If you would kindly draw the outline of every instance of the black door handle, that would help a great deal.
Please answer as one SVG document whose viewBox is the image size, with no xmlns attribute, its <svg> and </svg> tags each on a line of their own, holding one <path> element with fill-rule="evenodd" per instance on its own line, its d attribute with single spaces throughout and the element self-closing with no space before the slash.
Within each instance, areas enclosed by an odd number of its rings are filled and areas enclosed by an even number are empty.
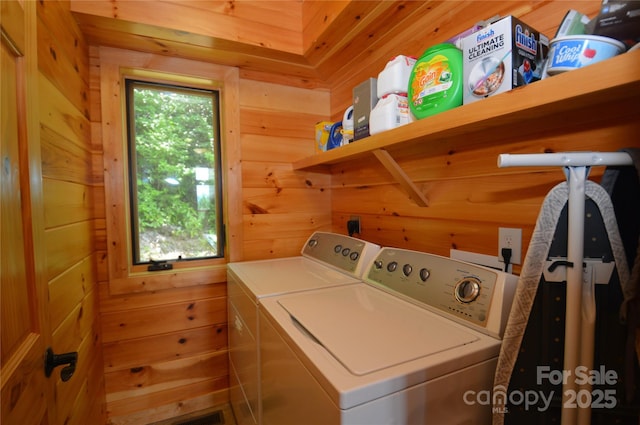
<svg viewBox="0 0 640 425">
<path fill-rule="evenodd" d="M 54 368 L 58 366 L 67 365 L 61 371 L 61 379 L 65 382 L 69 380 L 74 374 L 78 357 L 78 352 L 72 352 L 56 355 L 50 347 L 45 351 L 45 373 L 46 377 L 50 377 Z"/>
</svg>

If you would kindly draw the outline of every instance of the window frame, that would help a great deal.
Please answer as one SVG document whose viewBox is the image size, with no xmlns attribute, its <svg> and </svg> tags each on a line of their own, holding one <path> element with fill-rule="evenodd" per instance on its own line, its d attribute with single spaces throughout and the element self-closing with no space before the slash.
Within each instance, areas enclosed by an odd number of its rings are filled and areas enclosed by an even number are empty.
<svg viewBox="0 0 640 425">
<path fill-rule="evenodd" d="M 242 260 L 243 209 L 242 202 L 242 176 L 240 138 L 240 85 L 239 70 L 232 67 L 177 58 L 171 58 L 107 47 L 99 47 L 99 65 L 96 69 L 100 76 L 100 123 L 94 127 L 94 139 L 101 148 L 100 157 L 103 164 L 105 223 L 106 233 L 104 243 L 106 254 L 98 261 L 106 266 L 109 294 L 126 294 L 175 288 L 221 283 L 226 281 L 226 262 Z M 224 258 L 219 258 L 174 262 L 172 270 L 149 272 L 146 265 L 133 266 L 130 249 L 128 201 L 126 197 L 128 183 L 126 129 L 124 90 L 124 78 L 187 85 L 191 87 L 220 90 L 220 126 L 221 142 L 223 223 L 225 227 Z"/>
<path fill-rule="evenodd" d="M 224 184 L 224 179 L 222 175 L 222 163 L 221 106 L 221 94 L 219 88 L 211 88 L 195 87 L 191 85 L 172 82 L 154 81 L 128 76 L 124 76 L 124 94 L 126 130 L 127 168 L 129 182 L 128 189 L 129 230 L 131 259 L 133 267 L 142 265 L 147 267 L 154 262 L 139 257 L 139 227 L 133 213 L 137 210 L 138 199 L 136 195 L 138 188 L 135 174 L 137 170 L 136 157 L 134 112 L 132 106 L 134 102 L 133 91 L 136 87 L 153 87 L 176 92 L 202 92 L 211 95 L 215 117 L 213 125 L 214 141 L 214 161 L 213 165 L 215 178 L 214 194 L 216 209 L 216 232 L 219 254 L 203 257 L 194 257 L 170 259 L 159 259 L 160 262 L 167 262 L 173 265 L 177 262 L 185 261 L 192 262 L 202 260 L 210 260 L 225 257 L 225 235 L 224 204 L 222 195 Z"/>
</svg>

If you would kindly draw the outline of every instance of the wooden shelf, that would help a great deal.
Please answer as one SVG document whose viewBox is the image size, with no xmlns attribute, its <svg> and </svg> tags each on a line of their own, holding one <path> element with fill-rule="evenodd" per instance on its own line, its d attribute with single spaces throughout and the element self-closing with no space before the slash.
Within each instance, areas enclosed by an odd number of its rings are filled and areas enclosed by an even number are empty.
<svg viewBox="0 0 640 425">
<path fill-rule="evenodd" d="M 487 139 L 496 134 L 518 129 L 516 134 L 540 132 L 540 127 L 559 132 L 566 123 L 567 116 L 580 117 L 586 122 L 601 116 L 613 102 L 640 99 L 640 51 L 633 51 L 581 69 L 568 72 L 473 103 L 456 108 L 352 143 L 348 145 L 302 159 L 293 163 L 293 169 L 331 172 L 331 166 L 367 155 L 375 154 L 379 159 L 385 157 L 387 170 L 399 169 L 392 157 L 395 153 L 407 152 L 434 143 L 451 142 L 458 150 L 468 143 L 477 143 L 477 139 Z M 413 184 L 400 169 L 400 177 L 394 176 L 417 203 L 421 193 L 411 193 Z M 381 155 L 377 150 L 386 150 L 389 154 Z M 537 123 L 537 125 L 524 125 L 528 123 Z"/>
</svg>

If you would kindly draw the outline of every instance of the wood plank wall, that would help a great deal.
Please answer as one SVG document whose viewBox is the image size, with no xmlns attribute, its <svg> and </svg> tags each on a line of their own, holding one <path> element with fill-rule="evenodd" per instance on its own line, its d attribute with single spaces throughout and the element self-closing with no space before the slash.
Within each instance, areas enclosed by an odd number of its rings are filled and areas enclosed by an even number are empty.
<svg viewBox="0 0 640 425">
<path fill-rule="evenodd" d="M 58 353 L 78 351 L 78 364 L 73 378 L 64 384 L 59 378 L 55 386 L 56 407 L 54 415 L 56 424 L 74 424 L 101 423 L 105 422 L 103 360 L 98 301 L 98 277 L 96 266 L 99 256 L 96 231 L 100 218 L 95 209 L 102 190 L 100 173 L 93 166 L 94 153 L 90 136 L 88 47 L 69 11 L 68 2 L 37 2 L 37 20 L 41 146 L 45 223 L 45 234 L 52 340 L 52 348 Z"/>
<path fill-rule="evenodd" d="M 98 231 L 101 235 L 100 280 L 100 307 L 105 365 L 104 367 L 108 424 L 146 424 L 223 404 L 227 401 L 228 378 L 226 316 L 226 285 L 217 272 L 211 272 L 206 284 L 174 288 L 169 284 L 160 287 L 171 289 L 140 291 L 135 282 L 122 284 L 127 276 L 112 272 L 117 266 L 110 267 L 108 246 L 117 241 L 117 246 L 126 247 L 126 243 L 114 229 L 120 229 L 125 223 L 114 223 L 110 234 L 106 222 L 116 219 L 106 211 L 106 199 L 115 204 L 123 200 L 113 200 L 116 196 L 124 197 L 122 178 L 110 177 L 108 163 L 114 159 L 105 157 L 123 146 L 121 126 L 116 117 L 121 117 L 121 93 L 104 93 L 101 87 L 119 87 L 120 77 L 118 61 L 128 68 L 137 61 L 155 63 L 159 71 L 169 71 L 160 64 L 167 63 L 144 55 L 125 51 L 109 50 L 107 61 L 101 54 L 105 51 L 93 45 L 90 50 L 91 78 L 92 139 L 97 152 L 96 161 L 103 170 L 101 177 L 104 183 L 101 194 L 100 215 L 103 219 Z M 192 70 L 199 67 L 183 63 L 173 63 Z M 101 128 L 111 126 L 113 130 L 105 134 Z M 109 123 L 103 123 L 104 117 L 108 117 Z"/>
<path fill-rule="evenodd" d="M 224 282 L 188 285 L 178 288 L 144 291 L 132 284 L 130 294 L 122 286 L 114 287 L 114 277 L 109 273 L 106 240 L 100 236 L 100 305 L 105 366 L 106 397 L 109 422 L 113 424 L 148 423 L 186 414 L 223 404 L 228 400 L 226 289 Z M 313 130 L 315 122 L 329 116 L 329 93 L 325 90 L 313 90 L 268 83 L 261 83 L 241 78 L 238 86 L 239 138 L 222 140 L 224 151 L 241 151 L 241 157 L 232 161 L 241 164 L 241 177 L 227 181 L 225 204 L 241 204 L 241 238 L 236 239 L 242 249 L 232 248 L 231 261 L 296 255 L 311 231 L 330 228 L 330 195 L 326 188 L 330 179 L 328 175 L 292 172 L 291 162 L 313 153 Z M 99 157 L 114 150 L 105 142 L 114 143 L 113 134 L 105 135 L 102 128 L 114 129 L 115 125 L 104 126 L 99 118 L 120 116 L 120 102 L 107 100 L 115 96 L 101 92 L 107 68 L 112 69 L 117 62 L 129 68 L 135 63 L 147 70 L 171 72 L 187 68 L 190 75 L 206 75 L 212 67 L 208 64 L 115 49 L 106 49 L 95 46 L 90 49 L 93 144 Z M 101 222 L 97 233 L 111 238 L 106 223 L 110 220 L 103 193 L 99 202 Z M 112 179 L 104 181 L 104 190 L 122 194 Z M 223 134 L 230 134 L 231 129 L 223 129 Z M 108 86 L 117 86 L 110 80 Z"/>
<path fill-rule="evenodd" d="M 271 258 L 298 255 L 303 244 L 312 232 L 318 230 L 329 230 L 331 220 L 329 210 L 331 195 L 328 189 L 330 176 L 309 172 L 293 172 L 291 162 L 314 153 L 313 132 L 315 122 L 328 118 L 329 93 L 324 90 L 313 90 L 260 82 L 242 79 L 240 87 L 241 132 L 243 211 L 243 260 Z"/>
<path fill-rule="evenodd" d="M 640 129 L 633 105 L 615 105 L 603 118 L 596 110 L 591 125 L 577 128 L 571 125 L 570 117 L 557 117 L 567 124 L 562 132 L 545 132 L 545 122 L 537 123 L 541 131 L 534 137 L 521 138 L 518 134 L 500 136 L 501 141 L 489 144 L 477 143 L 459 150 L 454 144 L 434 148 L 431 157 L 411 157 L 395 158 L 431 202 L 427 208 L 417 207 L 373 157 L 337 165 L 332 168 L 332 230 L 344 233 L 347 219 L 352 215 L 361 216 L 362 238 L 384 245 L 426 251 L 448 256 L 451 248 L 496 256 L 498 252 L 498 227 L 523 228 L 523 257 L 528 245 L 543 198 L 552 187 L 565 180 L 561 169 L 497 168 L 497 158 L 500 153 L 536 153 L 583 150 L 612 151 L 638 144 Z M 377 40 L 374 34 L 369 36 L 373 41 L 367 53 L 355 59 L 359 65 L 337 75 L 331 93 L 331 115 L 337 121 L 351 101 L 351 87 L 381 71 L 388 58 L 398 54 L 420 56 L 425 48 L 449 38 L 481 17 L 515 15 L 533 27 L 552 37 L 567 10 L 572 7 L 590 16 L 596 16 L 601 2 L 595 1 L 533 3 L 529 2 L 434 2 L 428 5 L 429 13 L 404 28 L 393 39 Z M 595 166 L 591 173 L 591 178 L 597 182 L 603 170 Z M 386 52 L 384 56 L 372 52 Z M 404 44 L 400 40 L 412 40 Z"/>
<path fill-rule="evenodd" d="M 479 146 L 460 152 L 448 148 L 429 158 L 402 157 L 398 160 L 431 200 L 430 208 L 416 208 L 372 159 L 336 166 L 331 175 L 292 171 L 290 162 L 313 153 L 313 125 L 320 119 L 339 119 L 351 100 L 351 87 L 380 71 L 393 54 L 420 55 L 425 48 L 471 26 L 477 20 L 497 13 L 512 14 L 551 35 L 567 9 L 573 6 L 593 17 L 600 0 L 575 2 L 479 2 L 475 14 L 461 14 L 436 2 L 426 2 L 424 16 L 383 40 L 364 34 L 362 54 L 357 56 L 328 82 L 331 91 L 296 87 L 274 74 L 272 82 L 257 81 L 248 73 L 240 73 L 239 110 L 241 177 L 229 190 L 229 197 L 240 197 L 243 224 L 236 261 L 296 255 L 307 236 L 314 230 L 331 230 L 345 234 L 345 219 L 353 213 L 362 216 L 362 238 L 386 245 L 419 249 L 447 255 L 450 247 L 496 255 L 498 226 L 523 227 L 526 247 L 541 200 L 548 189 L 564 178 L 560 172 L 499 171 L 495 165 L 497 153 L 585 149 L 614 150 L 628 144 L 628 137 L 638 137 L 638 124 L 629 119 L 631 112 L 610 123 L 595 122 L 589 129 L 567 128 L 567 134 L 541 134 L 541 138 L 509 141 L 499 146 Z M 46 15 L 60 9 L 59 23 L 71 19 L 63 3 L 40 2 L 42 37 L 43 153 L 49 220 L 52 289 L 55 300 L 52 311 L 59 329 L 57 339 L 71 341 L 87 353 L 86 382 L 69 399 L 89 398 L 95 401 L 81 406 L 100 406 L 99 373 L 102 357 L 97 345 L 103 343 L 108 419 L 112 424 L 145 423 L 183 414 L 226 401 L 226 319 L 220 316 L 195 328 L 181 322 L 148 324 L 156 318 L 171 319 L 194 303 L 205 305 L 226 299 L 223 285 L 208 285 L 115 295 L 109 292 L 105 204 L 103 166 L 101 126 L 99 45 L 76 55 L 76 49 L 86 49 L 71 25 L 51 25 Z M 98 291 L 102 328 L 98 331 L 95 316 Z M 125 332 L 119 325 L 124 320 L 131 325 Z M 100 412 L 86 412 L 95 418 Z"/>
</svg>

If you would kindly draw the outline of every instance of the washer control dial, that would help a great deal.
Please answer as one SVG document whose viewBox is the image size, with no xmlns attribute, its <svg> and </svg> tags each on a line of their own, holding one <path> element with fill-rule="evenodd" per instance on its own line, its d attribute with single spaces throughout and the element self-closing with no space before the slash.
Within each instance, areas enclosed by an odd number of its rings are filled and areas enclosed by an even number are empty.
<svg viewBox="0 0 640 425">
<path fill-rule="evenodd" d="M 481 287 L 480 282 L 478 279 L 471 277 L 467 277 L 458 282 L 455 287 L 454 293 L 455 297 L 458 301 L 466 304 L 474 301 L 479 297 Z"/>
<path fill-rule="evenodd" d="M 426 282 L 426 281 L 430 276 L 430 271 L 426 268 L 421 268 L 419 274 L 421 281 Z"/>
<path fill-rule="evenodd" d="M 396 261 L 392 261 L 387 265 L 387 269 L 389 272 L 393 272 L 397 269 L 398 263 Z"/>
</svg>

